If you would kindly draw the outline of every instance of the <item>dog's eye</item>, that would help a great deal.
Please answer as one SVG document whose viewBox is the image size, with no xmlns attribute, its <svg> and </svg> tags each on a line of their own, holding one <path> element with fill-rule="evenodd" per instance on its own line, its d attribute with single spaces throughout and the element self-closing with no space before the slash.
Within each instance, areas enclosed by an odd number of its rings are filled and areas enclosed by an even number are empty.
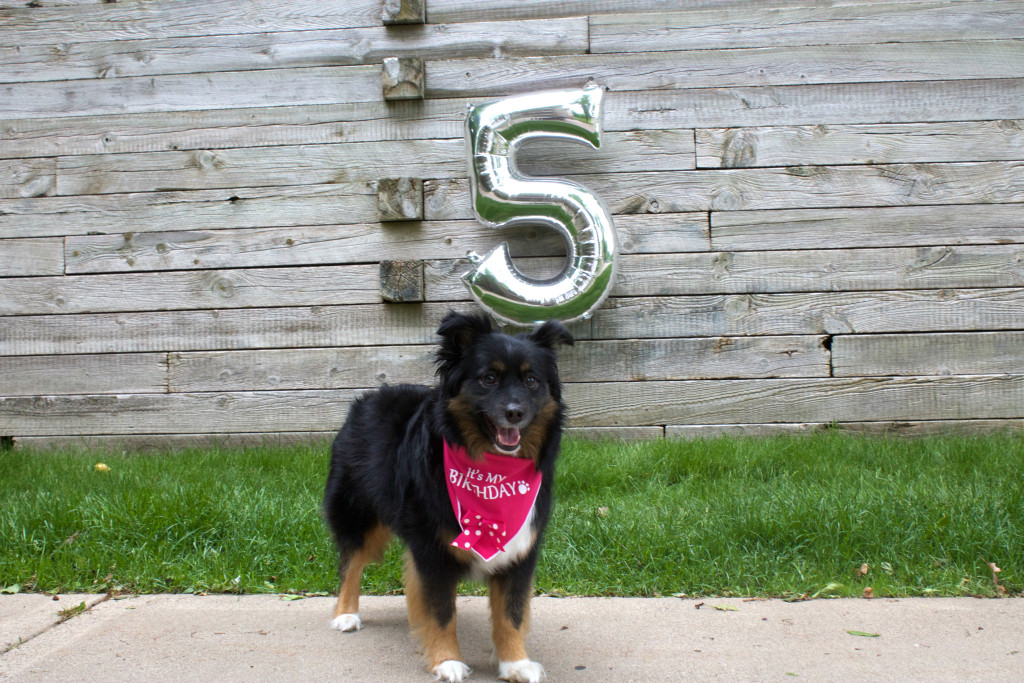
<svg viewBox="0 0 1024 683">
<path fill-rule="evenodd" d="M 493 385 L 497 383 L 498 379 L 496 374 L 492 372 L 488 372 L 481 377 L 481 381 L 486 385 Z"/>
<path fill-rule="evenodd" d="M 533 389 L 537 387 L 539 383 L 538 379 L 534 376 L 530 375 L 525 378 L 525 383 L 528 388 Z"/>
</svg>

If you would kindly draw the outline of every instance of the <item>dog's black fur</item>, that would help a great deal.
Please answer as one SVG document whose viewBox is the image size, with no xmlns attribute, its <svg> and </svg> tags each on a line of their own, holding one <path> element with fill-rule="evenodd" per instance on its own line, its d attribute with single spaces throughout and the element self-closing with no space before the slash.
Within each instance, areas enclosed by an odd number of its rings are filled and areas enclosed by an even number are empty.
<svg viewBox="0 0 1024 683">
<path fill-rule="evenodd" d="M 555 344 L 573 344 L 573 337 L 561 323 L 551 320 L 530 333 L 512 336 L 496 333 L 487 316 L 448 313 L 437 330 L 442 340 L 436 357 L 438 386 L 386 385 L 356 401 L 333 444 L 323 510 L 338 547 L 343 584 L 335 616 L 352 614 L 358 597 L 358 579 L 366 562 L 378 559 L 392 532 L 408 546 L 406 580 L 411 622 L 421 633 L 430 667 L 445 680 L 462 680 L 437 669 L 439 663 L 458 658 L 458 645 L 444 635 L 449 628 L 454 639 L 456 582 L 479 567 L 475 557 L 450 545 L 460 530 L 448 497 L 443 468 L 443 441 L 466 448 L 472 458 L 494 451 L 533 459 L 543 478 L 534 506 L 533 543 L 522 555 L 493 572 L 485 569 L 491 585 L 495 646 L 500 652 L 521 646 L 541 536 L 550 516 L 555 461 L 558 453 L 564 417 L 561 388 L 554 350 Z M 512 676 L 513 681 L 536 679 Z M 498 621 L 506 625 L 500 634 Z"/>
</svg>

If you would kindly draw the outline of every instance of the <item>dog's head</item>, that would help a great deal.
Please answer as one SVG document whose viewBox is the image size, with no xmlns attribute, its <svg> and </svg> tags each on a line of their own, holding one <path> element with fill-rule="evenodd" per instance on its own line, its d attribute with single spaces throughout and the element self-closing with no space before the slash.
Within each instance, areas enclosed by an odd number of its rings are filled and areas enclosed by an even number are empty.
<svg viewBox="0 0 1024 683">
<path fill-rule="evenodd" d="M 561 387 L 554 349 L 557 343 L 573 345 L 573 337 L 561 322 L 549 320 L 531 333 L 511 336 L 495 332 L 489 318 L 481 314 L 471 315 L 452 312 L 445 317 L 437 331 L 442 339 L 437 355 L 437 371 L 447 410 L 454 420 L 470 455 L 477 458 L 486 452 L 536 459 L 550 429 L 554 428 L 562 410 Z"/>
</svg>

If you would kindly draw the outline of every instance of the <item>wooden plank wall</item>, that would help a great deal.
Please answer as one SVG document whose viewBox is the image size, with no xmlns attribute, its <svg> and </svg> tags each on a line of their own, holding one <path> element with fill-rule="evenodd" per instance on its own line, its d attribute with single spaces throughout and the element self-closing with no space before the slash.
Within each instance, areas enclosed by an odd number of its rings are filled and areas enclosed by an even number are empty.
<svg viewBox="0 0 1024 683">
<path fill-rule="evenodd" d="M 609 88 L 603 149 L 549 145 L 524 155 L 528 172 L 573 176 L 599 193 L 614 212 L 621 242 L 620 273 L 613 295 L 591 320 L 573 326 L 579 344 L 561 355 L 574 429 L 631 438 L 807 430 L 830 424 L 867 431 L 1018 430 L 1024 421 L 1024 3 L 1008 1 L 618 0 L 426 0 L 426 25 L 382 26 L 380 0 L 94 0 L 0 0 L 0 444 L 110 443 L 180 445 L 198 441 L 306 438 L 337 429 L 353 396 L 382 382 L 430 381 L 434 329 L 446 310 L 473 308 L 459 279 L 471 250 L 487 250 L 508 237 L 528 273 L 553 268 L 560 248 L 543 230 L 501 235 L 476 224 L 470 212 L 461 125 L 468 103 L 551 87 L 579 87 L 591 76 Z M 423 220 L 381 223 L 377 206 L 378 180 L 422 178 Z M 391 56 L 425 60 L 425 99 L 384 102 L 381 62 Z M 393 259 L 424 263 L 423 303 L 383 303 L 378 266 Z"/>
</svg>

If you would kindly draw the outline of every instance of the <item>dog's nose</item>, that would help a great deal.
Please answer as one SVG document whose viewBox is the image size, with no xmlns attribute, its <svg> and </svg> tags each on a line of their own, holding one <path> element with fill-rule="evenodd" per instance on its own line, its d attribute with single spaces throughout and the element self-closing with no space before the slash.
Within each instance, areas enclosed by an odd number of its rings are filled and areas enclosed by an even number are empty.
<svg viewBox="0 0 1024 683">
<path fill-rule="evenodd" d="M 520 422 L 523 418 L 523 410 L 519 404 L 508 404 L 505 409 L 505 418 L 510 424 L 514 425 Z"/>
</svg>

